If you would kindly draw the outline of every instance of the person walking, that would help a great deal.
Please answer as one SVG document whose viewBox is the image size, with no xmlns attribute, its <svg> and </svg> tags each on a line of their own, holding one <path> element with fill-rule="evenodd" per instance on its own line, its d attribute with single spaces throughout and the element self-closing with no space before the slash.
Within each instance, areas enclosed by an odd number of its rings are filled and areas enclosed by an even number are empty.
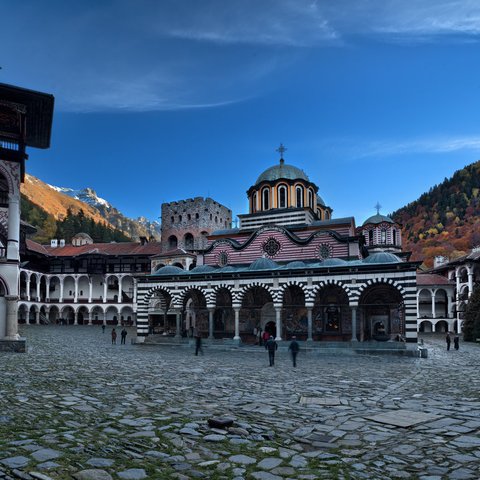
<svg viewBox="0 0 480 480">
<path fill-rule="evenodd" d="M 102 333 L 105 333 L 105 324 L 102 324 Z"/>
<path fill-rule="evenodd" d="M 455 334 L 454 339 L 454 346 L 455 350 L 459 350 L 459 338 L 458 334 Z"/>
<path fill-rule="evenodd" d="M 262 341 L 262 333 L 263 333 L 261 328 L 259 328 L 257 332 L 257 341 L 259 346 L 262 346 L 263 342 Z"/>
<path fill-rule="evenodd" d="M 289 350 L 291 353 L 293 365 L 293 367 L 296 367 L 296 361 L 297 355 L 299 351 L 299 345 L 297 341 L 296 340 L 296 336 L 292 336 L 292 340 L 289 346 Z"/>
<path fill-rule="evenodd" d="M 112 344 L 116 344 L 117 333 L 116 332 L 115 328 L 112 328 L 111 334 L 111 338 Z"/>
<path fill-rule="evenodd" d="M 451 341 L 451 337 L 449 332 L 448 331 L 446 337 L 447 351 L 451 350 L 450 349 Z"/>
<path fill-rule="evenodd" d="M 269 366 L 274 366 L 275 355 L 275 351 L 278 349 L 278 345 L 275 341 L 273 336 L 270 336 L 266 343 L 265 344 L 265 348 L 268 352 L 269 358 Z"/>
<path fill-rule="evenodd" d="M 195 356 L 198 356 L 199 351 L 203 356 L 202 340 L 201 333 L 199 332 L 197 332 L 195 338 Z"/>
<path fill-rule="evenodd" d="M 121 332 L 121 344 L 126 344 L 126 340 L 127 332 L 125 328 L 123 328 Z"/>
</svg>

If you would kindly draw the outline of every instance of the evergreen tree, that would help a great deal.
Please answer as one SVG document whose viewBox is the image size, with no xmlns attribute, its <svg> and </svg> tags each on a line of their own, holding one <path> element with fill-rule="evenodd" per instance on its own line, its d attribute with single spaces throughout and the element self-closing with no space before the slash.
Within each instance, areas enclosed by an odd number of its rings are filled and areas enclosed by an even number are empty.
<svg viewBox="0 0 480 480">
<path fill-rule="evenodd" d="M 472 295 L 469 299 L 465 315 L 463 326 L 464 340 L 467 341 L 476 341 L 477 338 L 480 338 L 480 285 L 476 284 L 473 291 Z"/>
</svg>

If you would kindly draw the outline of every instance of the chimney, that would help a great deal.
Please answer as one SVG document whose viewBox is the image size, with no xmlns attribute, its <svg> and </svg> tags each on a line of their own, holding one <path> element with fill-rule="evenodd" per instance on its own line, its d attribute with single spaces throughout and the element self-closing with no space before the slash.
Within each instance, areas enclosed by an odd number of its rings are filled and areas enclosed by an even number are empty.
<svg viewBox="0 0 480 480">
<path fill-rule="evenodd" d="M 440 267 L 440 266 L 444 265 L 448 261 L 447 257 L 439 255 L 440 256 L 435 256 L 434 261 L 434 268 Z"/>
<path fill-rule="evenodd" d="M 56 239 L 51 239 L 51 247 L 53 248 L 57 248 L 58 244 L 58 240 Z"/>
<path fill-rule="evenodd" d="M 147 237 L 143 236 L 140 236 L 140 242 L 142 246 L 146 244 L 147 242 L 148 244 L 148 240 Z"/>
<path fill-rule="evenodd" d="M 60 239 L 59 242 L 59 246 L 61 247 L 65 247 L 65 239 Z"/>
</svg>

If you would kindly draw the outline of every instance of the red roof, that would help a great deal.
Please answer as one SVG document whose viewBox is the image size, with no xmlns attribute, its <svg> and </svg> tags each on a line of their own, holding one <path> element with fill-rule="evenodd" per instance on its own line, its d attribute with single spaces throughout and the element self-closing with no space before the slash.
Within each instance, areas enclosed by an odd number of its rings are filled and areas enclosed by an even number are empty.
<svg viewBox="0 0 480 480">
<path fill-rule="evenodd" d="M 27 248 L 32 251 L 55 257 L 73 257 L 88 254 L 96 254 L 114 256 L 142 255 L 149 256 L 156 255 L 161 253 L 161 244 L 156 242 L 148 242 L 143 245 L 136 242 L 104 243 L 96 243 L 79 246 L 67 245 L 63 247 L 58 247 L 44 246 L 27 239 Z"/>
<path fill-rule="evenodd" d="M 417 285 L 422 285 L 426 286 L 435 285 L 454 285 L 454 282 L 449 280 L 447 277 L 438 274 L 422 273 L 417 273 Z"/>
<path fill-rule="evenodd" d="M 159 253 L 159 254 L 155 255 L 155 258 L 160 258 L 186 256 L 195 257 L 196 255 L 185 251 L 185 250 L 177 248 L 169 251 Z"/>
</svg>

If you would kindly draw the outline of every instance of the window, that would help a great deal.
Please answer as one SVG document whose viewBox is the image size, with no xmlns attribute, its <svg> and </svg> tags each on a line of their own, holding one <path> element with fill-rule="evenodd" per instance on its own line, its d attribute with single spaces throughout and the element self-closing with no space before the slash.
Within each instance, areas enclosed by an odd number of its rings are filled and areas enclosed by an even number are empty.
<svg viewBox="0 0 480 480">
<path fill-rule="evenodd" d="M 308 206 L 313 209 L 314 207 L 314 195 L 312 190 L 310 188 L 308 191 Z"/>
<path fill-rule="evenodd" d="M 387 233 L 386 229 L 382 229 L 381 232 L 381 242 L 382 244 L 386 244 L 387 242 Z"/>
<path fill-rule="evenodd" d="M 395 229 L 393 229 L 392 232 L 392 244 L 395 245 L 397 244 L 396 239 L 396 237 L 397 233 Z"/>
<path fill-rule="evenodd" d="M 262 209 L 265 210 L 269 210 L 270 206 L 270 199 L 269 190 L 270 189 L 266 188 L 262 191 Z"/>
<path fill-rule="evenodd" d="M 368 231 L 368 243 L 369 245 L 373 245 L 374 241 L 374 233 L 373 229 L 372 229 Z"/>
<path fill-rule="evenodd" d="M 174 216 L 171 216 L 171 223 L 174 223 Z"/>
<path fill-rule="evenodd" d="M 182 222 L 182 215 L 179 215 L 179 222 Z"/>
<path fill-rule="evenodd" d="M 278 208 L 286 208 L 287 206 L 287 190 L 286 186 L 282 185 L 278 187 Z"/>
<path fill-rule="evenodd" d="M 227 265 L 228 265 L 228 253 L 224 251 L 222 251 L 218 256 L 217 262 L 219 266 L 223 267 Z"/>
<path fill-rule="evenodd" d="M 196 218 L 198 221 L 199 217 L 199 213 L 196 213 Z"/>
<path fill-rule="evenodd" d="M 191 214 L 188 214 L 187 217 L 187 218 L 190 222 L 191 218 Z"/>
<path fill-rule="evenodd" d="M 177 248 L 178 242 L 177 237 L 173 235 L 171 235 L 168 240 L 168 247 L 169 249 L 173 249 Z"/>
<path fill-rule="evenodd" d="M 299 207 L 303 207 L 303 187 L 299 186 L 297 186 L 296 189 L 296 206 Z"/>
<path fill-rule="evenodd" d="M 318 254 L 319 258 L 323 260 L 331 257 L 331 246 L 328 244 L 321 244 L 319 248 Z"/>
<path fill-rule="evenodd" d="M 257 193 L 255 192 L 252 197 L 252 206 L 251 210 L 253 214 L 254 213 L 257 211 Z"/>
</svg>

